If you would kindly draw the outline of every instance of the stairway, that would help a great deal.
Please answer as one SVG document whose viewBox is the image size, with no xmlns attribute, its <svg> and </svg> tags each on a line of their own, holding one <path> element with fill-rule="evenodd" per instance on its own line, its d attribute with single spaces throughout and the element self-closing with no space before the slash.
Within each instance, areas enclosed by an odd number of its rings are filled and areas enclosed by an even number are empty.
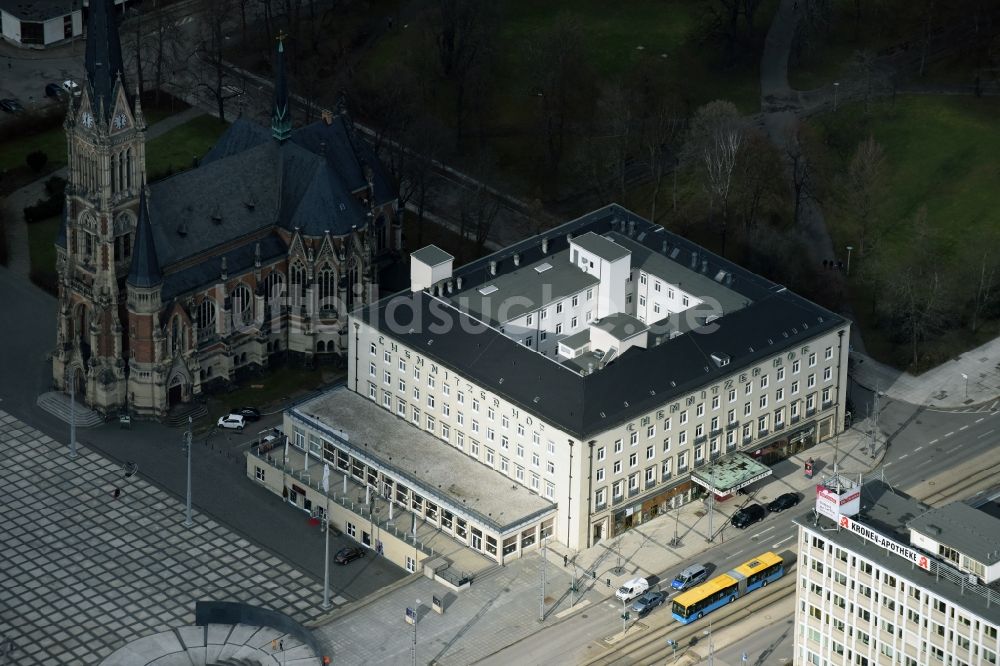
<svg viewBox="0 0 1000 666">
<path fill-rule="evenodd" d="M 207 406 L 203 403 L 199 402 L 180 405 L 170 410 L 165 420 L 165 424 L 170 427 L 186 426 L 189 415 L 194 421 L 208 414 Z"/>
<path fill-rule="evenodd" d="M 69 396 L 63 392 L 54 391 L 44 393 L 38 396 L 36 403 L 41 408 L 68 424 L 70 423 L 70 417 L 71 409 Z M 73 410 L 73 416 L 77 427 L 93 427 L 103 423 L 104 419 L 98 412 L 82 404 L 77 400 Z"/>
</svg>

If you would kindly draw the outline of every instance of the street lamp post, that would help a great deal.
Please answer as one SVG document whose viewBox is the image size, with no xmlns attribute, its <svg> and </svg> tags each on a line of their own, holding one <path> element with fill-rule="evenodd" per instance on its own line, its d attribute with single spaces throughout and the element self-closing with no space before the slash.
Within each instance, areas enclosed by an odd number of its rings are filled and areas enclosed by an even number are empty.
<svg viewBox="0 0 1000 666">
<path fill-rule="evenodd" d="M 838 104 L 838 100 L 839 82 L 834 82 L 833 87 L 834 85 L 834 111 L 836 112 Z"/>
<path fill-rule="evenodd" d="M 627 625 L 628 615 L 626 607 L 626 600 L 622 598 L 623 610 L 622 614 L 623 628 L 623 636 L 627 630 Z"/>
<path fill-rule="evenodd" d="M 846 273 L 849 277 L 850 266 L 851 254 L 853 247 L 849 245 L 846 246 L 847 252 L 847 256 Z"/>
<path fill-rule="evenodd" d="M 965 380 L 965 399 L 968 400 L 968 380 L 969 378 L 967 374 L 963 373 L 961 373 L 962 378 Z"/>
<path fill-rule="evenodd" d="M 77 456 L 76 443 L 75 400 L 75 378 L 73 377 L 72 368 L 67 367 L 67 380 L 70 385 L 70 450 L 69 457 L 74 460 Z"/>
<path fill-rule="evenodd" d="M 192 515 L 192 491 L 191 470 L 192 448 L 192 417 L 188 416 L 188 427 L 185 436 L 185 445 L 187 457 L 187 484 L 186 507 L 186 518 L 183 526 L 191 528 L 193 526 Z"/>
<path fill-rule="evenodd" d="M 416 599 L 416 603 L 413 614 L 413 632 L 412 639 L 411 662 L 412 666 L 416 666 L 417 633 L 417 623 L 419 615 L 419 607 L 421 603 L 420 599 Z"/>
<path fill-rule="evenodd" d="M 539 608 L 539 615 L 538 622 L 544 622 L 544 609 L 545 587 L 545 566 L 547 558 L 547 543 L 543 538 L 542 549 L 541 574 L 540 605 Z"/>
</svg>

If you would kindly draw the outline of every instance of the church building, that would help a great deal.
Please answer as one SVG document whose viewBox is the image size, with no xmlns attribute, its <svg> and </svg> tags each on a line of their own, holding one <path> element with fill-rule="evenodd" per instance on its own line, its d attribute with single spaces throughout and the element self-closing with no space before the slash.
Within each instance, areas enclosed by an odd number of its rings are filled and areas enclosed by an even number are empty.
<svg viewBox="0 0 1000 666">
<path fill-rule="evenodd" d="M 81 95 L 70 103 L 65 122 L 69 170 L 63 228 L 57 242 L 59 293 L 56 347 L 52 355 L 54 386 L 68 392 L 72 380 L 77 397 L 103 414 L 126 410 L 138 416 L 161 418 L 174 406 L 194 400 L 212 383 L 229 383 L 243 367 L 267 367 L 274 355 L 296 355 L 308 362 L 347 353 L 349 311 L 376 300 L 380 271 L 399 259 L 402 240 L 397 194 L 370 145 L 358 136 L 345 109 L 324 113 L 321 120 L 293 131 L 281 43 L 277 44 L 274 104 L 270 129 L 238 118 L 194 169 L 151 183 L 146 183 L 146 127 L 138 92 L 126 86 L 120 41 L 111 0 L 93 0 L 87 35 L 86 76 Z"/>
</svg>

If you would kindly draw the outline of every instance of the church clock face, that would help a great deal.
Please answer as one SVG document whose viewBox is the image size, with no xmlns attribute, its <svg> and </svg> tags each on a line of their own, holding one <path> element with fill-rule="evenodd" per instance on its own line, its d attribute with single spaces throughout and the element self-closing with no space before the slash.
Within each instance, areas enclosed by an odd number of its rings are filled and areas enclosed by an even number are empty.
<svg viewBox="0 0 1000 666">
<path fill-rule="evenodd" d="M 93 115 L 89 112 L 84 112 L 82 116 L 82 122 L 85 127 L 89 128 L 93 127 L 94 123 L 94 119 Z"/>
<path fill-rule="evenodd" d="M 127 115 L 122 112 L 117 114 L 114 118 L 114 125 L 116 129 L 123 129 L 127 126 L 128 122 Z"/>
</svg>

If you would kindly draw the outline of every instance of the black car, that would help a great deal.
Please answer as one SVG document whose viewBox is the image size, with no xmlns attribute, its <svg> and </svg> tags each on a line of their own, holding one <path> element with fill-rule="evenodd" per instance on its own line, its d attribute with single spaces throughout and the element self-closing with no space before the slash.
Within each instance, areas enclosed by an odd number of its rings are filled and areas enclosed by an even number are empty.
<svg viewBox="0 0 1000 666">
<path fill-rule="evenodd" d="M 14 114 L 23 112 L 24 110 L 21 104 L 15 99 L 9 98 L 0 100 L 0 109 L 8 113 Z"/>
<path fill-rule="evenodd" d="M 232 407 L 229 412 L 231 414 L 237 414 L 243 416 L 246 421 L 254 422 L 260 420 L 261 414 L 258 409 L 250 407 Z"/>
<path fill-rule="evenodd" d="M 336 564 L 345 565 L 354 560 L 365 557 L 365 553 L 363 549 L 358 547 L 346 547 L 339 550 L 336 554 L 334 560 Z"/>
<path fill-rule="evenodd" d="M 731 518 L 731 524 L 737 528 L 742 529 L 762 520 L 766 517 L 767 511 L 761 504 L 750 504 L 738 510 Z"/>
<path fill-rule="evenodd" d="M 665 593 L 658 591 L 648 591 L 640 597 L 636 599 L 632 606 L 632 610 L 637 613 L 640 617 L 644 616 L 663 603 L 665 599 Z"/>
<path fill-rule="evenodd" d="M 50 83 L 45 86 L 45 96 L 55 98 L 62 98 L 66 96 L 66 92 L 59 84 L 55 83 Z"/>
<path fill-rule="evenodd" d="M 767 505 L 767 510 L 772 513 L 781 511 L 795 506 L 800 501 L 799 494 L 790 491 L 779 496 Z"/>
</svg>

